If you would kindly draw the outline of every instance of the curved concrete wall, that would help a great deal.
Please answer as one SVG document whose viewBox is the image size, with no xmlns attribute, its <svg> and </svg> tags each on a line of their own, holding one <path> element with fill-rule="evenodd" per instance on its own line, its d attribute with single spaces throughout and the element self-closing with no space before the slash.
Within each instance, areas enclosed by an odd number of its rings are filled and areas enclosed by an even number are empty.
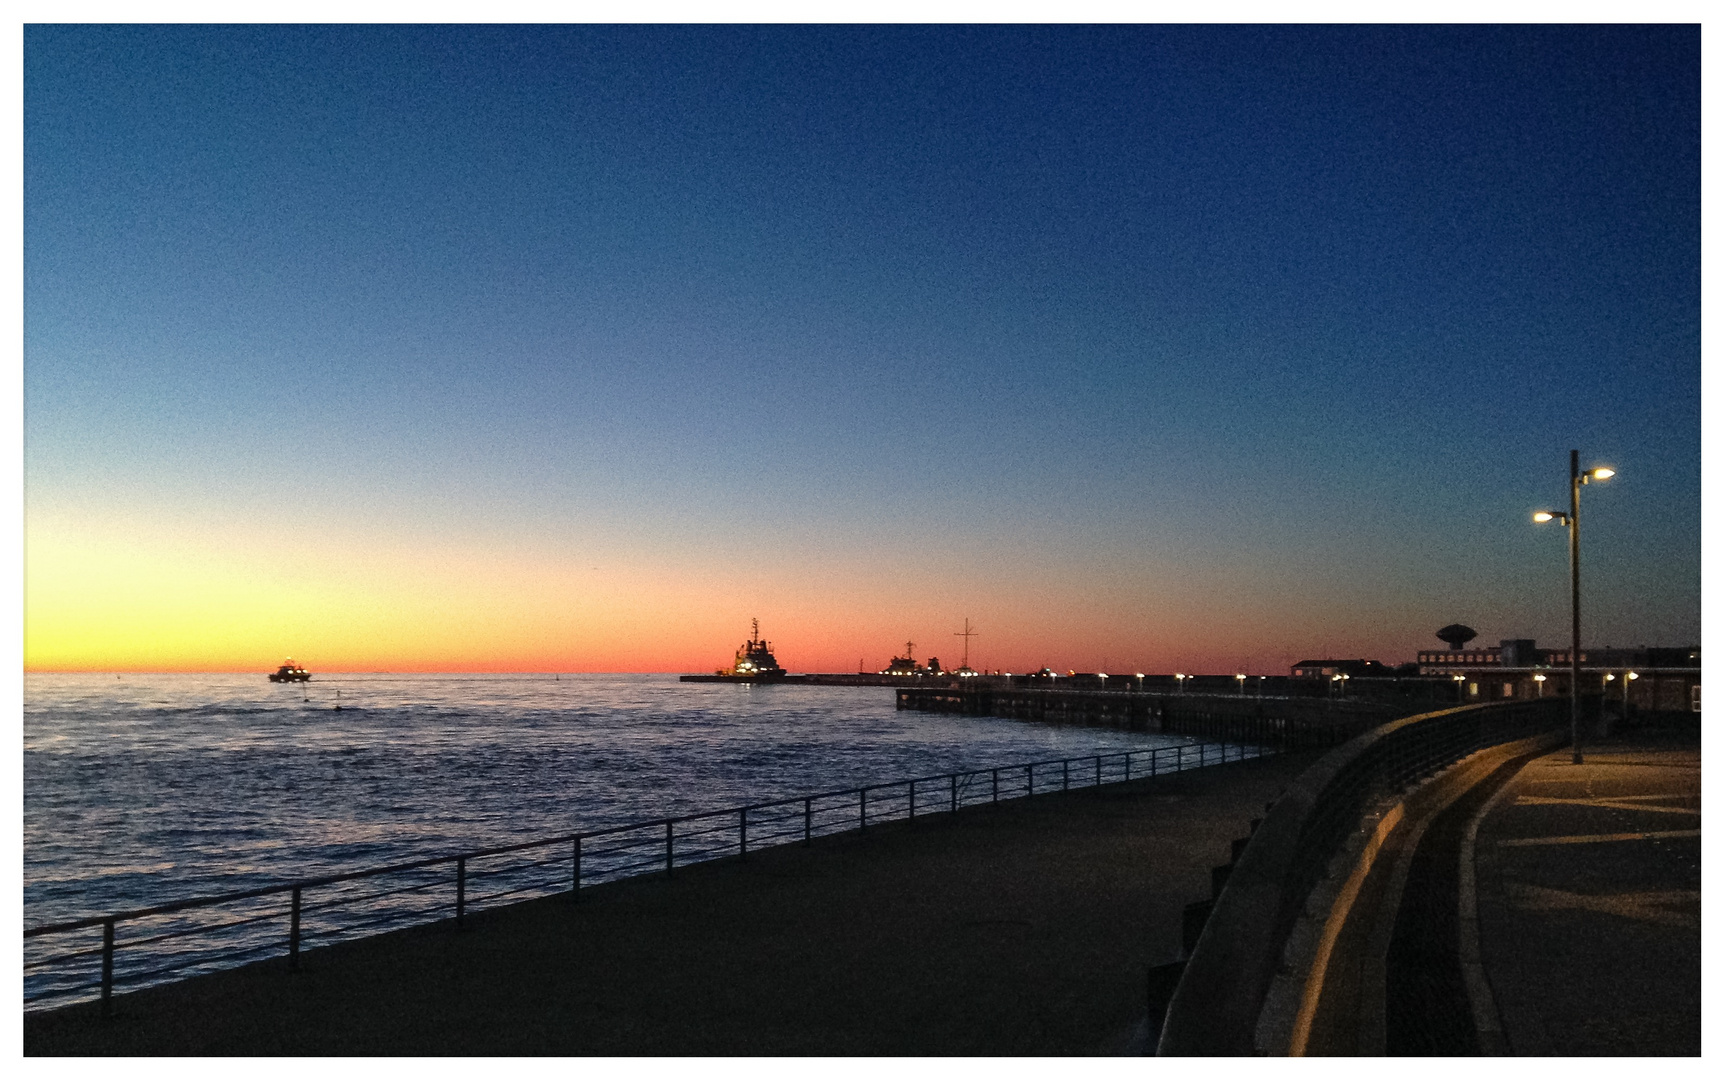
<svg viewBox="0 0 1724 1080">
<path fill-rule="evenodd" d="M 1565 699 L 1539 701 L 1464 707 L 1409 717 L 1380 726 L 1329 752 L 1298 778 L 1273 805 L 1241 855 L 1219 897 L 1169 1005 L 1158 1049 L 1162 1055 L 1253 1055 L 1260 1014 L 1290 933 L 1313 887 L 1347 837 L 1356 831 L 1367 806 L 1482 747 L 1510 742 L 1558 725 L 1567 717 Z"/>
</svg>

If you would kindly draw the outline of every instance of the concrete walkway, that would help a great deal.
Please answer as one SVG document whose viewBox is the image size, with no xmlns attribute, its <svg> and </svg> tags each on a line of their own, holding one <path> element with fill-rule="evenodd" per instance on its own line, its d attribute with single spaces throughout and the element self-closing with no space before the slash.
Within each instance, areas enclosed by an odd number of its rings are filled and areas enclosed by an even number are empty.
<svg viewBox="0 0 1724 1080">
<path fill-rule="evenodd" d="M 1691 738 L 1630 735 L 1585 749 L 1583 765 L 1574 766 L 1568 749 L 1539 758 L 1522 770 L 1491 805 L 1478 827 L 1476 853 L 1478 929 L 1483 965 L 1506 1044 L 1500 1049 L 1518 1055 L 1698 1055 L 1701 1049 L 1700 858 L 1700 748 L 1697 732 Z"/>
<path fill-rule="evenodd" d="M 1306 1052 L 1321 1055 L 1697 1055 L 1700 1051 L 1700 748 L 1697 730 L 1632 732 L 1586 748 L 1584 765 L 1574 766 L 1569 748 L 1506 763 L 1426 814 L 1410 816 L 1391 833 L 1336 941 Z"/>
<path fill-rule="evenodd" d="M 1314 757 L 1307 753 L 1217 767 L 1125 785 L 976 809 L 750 855 L 747 863 L 716 863 L 583 891 L 578 905 L 559 897 L 470 916 L 467 931 L 427 927 L 310 952 L 296 974 L 280 960 L 116 997 L 114 1018 L 104 1021 L 92 1005 L 25 1015 L 26 1054 L 1065 1055 L 1142 1051 L 1148 968 L 1178 959 L 1183 905 L 1209 897 L 1211 867 L 1227 861 L 1230 843 Z"/>
</svg>

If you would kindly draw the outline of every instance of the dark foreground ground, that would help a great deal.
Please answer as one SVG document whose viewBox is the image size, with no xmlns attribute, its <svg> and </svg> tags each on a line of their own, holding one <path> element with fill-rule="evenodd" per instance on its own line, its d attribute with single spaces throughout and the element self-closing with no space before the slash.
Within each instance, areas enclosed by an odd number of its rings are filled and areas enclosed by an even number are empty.
<svg viewBox="0 0 1724 1080">
<path fill-rule="evenodd" d="M 556 898 L 469 916 L 468 928 L 426 927 L 307 953 L 297 974 L 279 960 L 117 997 L 110 1020 L 88 1005 L 25 1015 L 26 1054 L 1078 1055 L 1139 1050 L 1146 1027 L 1146 969 L 1178 958 L 1182 907 L 1209 895 L 1210 867 L 1227 861 L 1230 843 L 1315 755 L 1307 753 L 1206 769 L 1155 780 L 934 817 L 720 863 L 583 891 L 579 904 Z"/>
<path fill-rule="evenodd" d="M 1701 762 L 1699 730 L 1632 733 L 1586 748 L 1584 765 L 1575 766 L 1567 749 L 1539 758 L 1517 774 L 1503 799 L 1486 815 L 1478 832 L 1478 908 L 1483 959 L 1510 1052 L 1519 1055 L 1699 1055 L 1701 1051 Z"/>
</svg>

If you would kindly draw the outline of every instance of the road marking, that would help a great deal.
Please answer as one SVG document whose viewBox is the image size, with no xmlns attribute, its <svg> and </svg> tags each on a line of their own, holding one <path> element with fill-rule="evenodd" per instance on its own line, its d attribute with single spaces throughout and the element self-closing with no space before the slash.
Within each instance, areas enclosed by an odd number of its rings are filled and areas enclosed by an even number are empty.
<svg viewBox="0 0 1724 1080">
<path fill-rule="evenodd" d="M 1613 915 L 1633 920 L 1683 928 L 1699 929 L 1699 890 L 1663 890 L 1595 896 L 1522 884 L 1510 884 L 1507 891 L 1518 907 L 1527 910 L 1553 911 L 1558 910 L 1580 910 Z M 1669 907 L 1694 905 L 1695 911 L 1672 911 Z"/>
<path fill-rule="evenodd" d="M 1547 805 L 1575 805 L 1660 813 L 1672 813 L 1698 815 L 1701 811 L 1697 808 L 1651 805 L 1645 805 L 1645 800 L 1685 798 L 1689 796 L 1678 795 L 1654 795 L 1581 798 L 1522 796 L 1516 799 L 1515 806 Z"/>
<path fill-rule="evenodd" d="M 1701 834 L 1699 829 L 1583 835 L 1570 835 L 1546 837 L 1535 837 L 1499 840 L 1498 847 L 1525 847 L 1534 846 L 1676 838 L 1698 838 Z"/>
</svg>

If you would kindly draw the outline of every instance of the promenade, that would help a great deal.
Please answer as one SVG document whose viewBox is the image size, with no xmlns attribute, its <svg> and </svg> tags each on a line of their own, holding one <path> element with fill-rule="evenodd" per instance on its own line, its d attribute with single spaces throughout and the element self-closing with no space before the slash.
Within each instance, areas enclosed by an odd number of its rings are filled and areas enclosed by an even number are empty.
<svg viewBox="0 0 1724 1080">
<path fill-rule="evenodd" d="M 1440 810 L 1401 826 L 1377 861 L 1336 944 L 1306 1053 L 1326 1055 L 1696 1055 L 1700 1053 L 1700 748 L 1698 731 L 1635 731 L 1585 747 L 1584 763 L 1576 767 L 1568 747 L 1508 763 Z"/>
<path fill-rule="evenodd" d="M 26 1054 L 1040 1055 L 1142 1052 L 1146 1033 L 1146 971 L 1179 957 L 1182 908 L 1210 895 L 1210 867 L 1227 861 L 1231 842 L 1317 754 L 1305 752 L 923 818 L 710 864 L 584 890 L 578 904 L 557 897 L 469 915 L 468 928 L 423 927 L 309 952 L 296 974 L 278 960 L 115 997 L 115 1016 L 104 1021 L 92 1004 L 25 1016 Z"/>
<path fill-rule="evenodd" d="M 1586 749 L 1584 765 L 1573 766 L 1567 749 L 1540 758 L 1522 769 L 1492 803 L 1477 828 L 1477 909 L 1479 940 L 1489 996 L 1473 1005 L 1486 1021 L 1482 1051 L 1520 1055 L 1699 1055 L 1701 1048 L 1700 857 L 1700 750 L 1698 734 L 1692 739 L 1631 736 Z M 1493 1003 L 1500 1039 L 1489 1028 Z"/>
</svg>

